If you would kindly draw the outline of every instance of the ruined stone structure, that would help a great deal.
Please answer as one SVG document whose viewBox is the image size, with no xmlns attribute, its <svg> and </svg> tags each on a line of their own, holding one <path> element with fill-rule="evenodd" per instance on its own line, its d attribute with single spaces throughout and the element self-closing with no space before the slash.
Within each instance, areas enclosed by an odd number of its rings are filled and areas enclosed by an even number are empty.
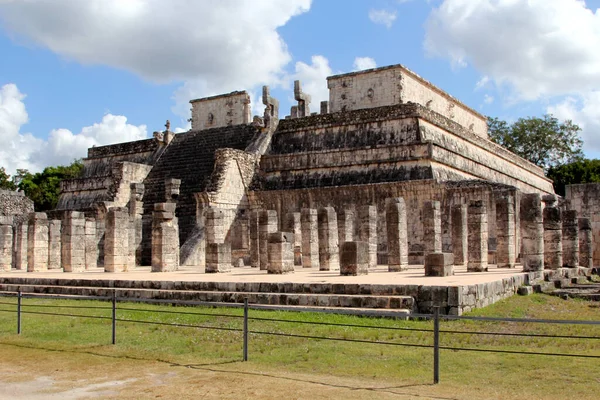
<svg viewBox="0 0 600 400">
<path fill-rule="evenodd" d="M 279 119 L 279 103 L 264 86 L 260 114 L 251 119 L 250 96 L 244 90 L 191 101 L 191 131 L 173 134 L 169 123 L 151 139 L 88 149 L 81 178 L 62 182 L 58 208 L 51 213 L 51 220 L 62 220 L 63 270 L 103 268 L 114 273 L 151 265 L 154 272 L 174 271 L 183 266 L 205 272 L 229 272 L 233 266 L 245 266 L 276 274 L 293 272 L 294 265 L 352 276 L 364 274 L 381 264 L 392 274 L 403 270 L 410 264 L 424 266 L 428 275 L 447 276 L 454 273 L 454 266 L 466 266 L 470 272 L 484 273 L 490 267 L 514 268 L 518 264 L 533 274 L 547 268 L 591 264 L 588 255 L 591 251 L 594 264 L 600 264 L 599 236 L 600 190 L 591 186 L 567 188 L 567 202 L 557 204 L 550 179 L 545 178 L 543 170 L 488 140 L 486 118 L 401 65 L 328 77 L 329 101 L 318 104 L 319 113 L 311 113 L 310 98 L 297 80 L 294 85 L 294 105 L 289 116 Z M 48 227 L 57 227 L 41 215 L 33 214 L 28 225 L 13 223 L 14 266 L 24 269 L 23 253 L 29 252 L 28 270 L 41 270 L 53 264 L 48 252 Z M 82 236 L 84 256 L 76 252 L 72 240 Z M 561 251 L 567 249 L 567 260 L 560 261 Z M 581 250 L 584 260 L 575 257 Z"/>
</svg>

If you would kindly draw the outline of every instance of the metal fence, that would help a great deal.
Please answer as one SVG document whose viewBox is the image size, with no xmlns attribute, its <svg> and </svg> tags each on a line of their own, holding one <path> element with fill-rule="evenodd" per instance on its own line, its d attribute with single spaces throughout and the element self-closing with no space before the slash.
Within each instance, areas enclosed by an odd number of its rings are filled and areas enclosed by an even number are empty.
<svg viewBox="0 0 600 400">
<path fill-rule="evenodd" d="M 329 313 L 334 314 L 343 313 L 343 309 L 337 310 L 308 307 L 303 308 L 280 306 L 249 305 L 247 298 L 243 304 L 172 300 L 142 299 L 118 297 L 118 290 L 112 290 L 112 296 L 55 295 L 0 291 L 0 296 L 5 298 L 16 297 L 17 302 L 0 301 L 0 306 L 17 306 L 14 310 L 0 309 L 0 312 L 16 313 L 16 333 L 21 334 L 23 329 L 22 320 L 24 314 L 99 319 L 111 321 L 111 344 L 117 344 L 117 323 L 126 323 L 160 325 L 174 327 L 218 330 L 243 333 L 243 348 L 242 361 L 248 361 L 249 353 L 249 334 L 265 335 L 312 340 L 320 340 L 393 346 L 400 346 L 432 349 L 433 355 L 433 381 L 436 385 L 440 379 L 440 350 L 498 353 L 533 356 L 570 357 L 600 359 L 600 355 L 590 354 L 564 353 L 448 346 L 440 345 L 440 335 L 489 335 L 511 337 L 569 339 L 600 341 L 600 334 L 595 336 L 577 335 L 556 335 L 531 333 L 491 332 L 440 329 L 440 321 L 467 320 L 483 322 L 503 322 L 537 324 L 585 325 L 600 327 L 600 321 L 531 319 L 441 315 L 437 306 L 433 314 L 422 314 L 414 313 L 402 316 L 401 319 L 429 320 L 433 321 L 433 329 L 410 327 L 388 327 L 328 322 L 305 321 L 294 319 L 282 319 L 251 316 L 250 311 L 259 310 Z M 249 329 L 249 321 L 275 322 L 369 329 L 392 330 L 427 333 L 432 336 L 432 344 L 405 343 L 388 341 L 376 341 L 353 338 L 346 338 L 253 330 Z M 118 317 L 117 311 L 128 311 L 232 318 L 242 320 L 241 326 L 237 328 L 190 324 L 172 323 Z M 166 304 L 170 305 L 214 307 L 243 309 L 243 314 L 239 315 L 168 310 L 131 308 L 130 303 Z M 25 304 L 23 299 L 92 300 L 110 302 L 110 306 L 90 306 L 43 304 Z M 88 315 L 77 313 L 65 313 L 29 310 L 34 308 L 50 310 L 54 308 L 86 310 L 111 310 L 111 316 Z M 398 313 L 379 311 L 352 315 L 389 317 L 398 319 Z"/>
</svg>

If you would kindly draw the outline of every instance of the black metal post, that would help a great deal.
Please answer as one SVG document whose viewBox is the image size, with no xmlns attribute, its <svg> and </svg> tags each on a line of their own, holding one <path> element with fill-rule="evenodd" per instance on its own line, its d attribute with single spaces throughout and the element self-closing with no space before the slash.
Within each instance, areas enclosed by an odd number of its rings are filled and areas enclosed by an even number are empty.
<svg viewBox="0 0 600 400">
<path fill-rule="evenodd" d="M 244 308 L 243 329 L 243 361 L 248 361 L 248 298 L 244 298 Z"/>
<path fill-rule="evenodd" d="M 434 309 L 434 384 L 439 384 L 439 306 L 435 306 Z"/>
<path fill-rule="evenodd" d="M 21 317 L 22 299 L 22 294 L 20 290 L 19 289 L 17 296 L 17 334 L 21 335 Z"/>
<path fill-rule="evenodd" d="M 116 343 L 116 304 L 117 300 L 116 293 L 116 288 L 112 293 L 112 344 L 115 345 Z"/>
</svg>

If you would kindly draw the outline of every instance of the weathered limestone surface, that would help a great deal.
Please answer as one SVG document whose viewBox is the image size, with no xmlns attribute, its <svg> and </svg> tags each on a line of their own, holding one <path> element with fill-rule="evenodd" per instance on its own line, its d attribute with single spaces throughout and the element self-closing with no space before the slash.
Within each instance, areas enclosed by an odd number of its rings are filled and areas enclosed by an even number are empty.
<svg viewBox="0 0 600 400">
<path fill-rule="evenodd" d="M 178 222 L 175 216 L 176 204 L 171 202 L 165 203 L 156 203 L 154 209 L 152 231 L 152 272 L 167 272 L 176 271 L 179 266 L 179 235 Z"/>
<path fill-rule="evenodd" d="M 258 268 L 260 264 L 260 254 L 259 225 L 259 218 L 260 210 L 254 209 L 250 211 L 248 223 L 249 223 L 250 252 L 250 257 L 251 267 Z"/>
<path fill-rule="evenodd" d="M 57 270 L 62 268 L 61 255 L 61 228 L 62 224 L 60 220 L 49 220 L 49 236 L 48 248 L 49 246 L 48 255 L 48 269 L 53 270 Z"/>
<path fill-rule="evenodd" d="M 356 212 L 352 209 L 342 208 L 338 213 L 338 233 L 340 245 L 346 242 L 354 241 L 354 239 L 356 228 Z"/>
<path fill-rule="evenodd" d="M 192 130 L 199 130 L 243 124 L 247 124 L 251 122 L 250 98 L 247 92 L 243 91 L 238 91 L 229 93 L 190 101 L 192 108 Z"/>
<path fill-rule="evenodd" d="M 525 194 L 521 196 L 520 211 L 520 220 L 522 243 L 521 255 L 524 271 L 530 272 L 543 270 L 544 252 L 543 218 L 541 198 L 540 194 Z"/>
<path fill-rule="evenodd" d="M 578 212 L 575 210 L 566 210 L 563 215 L 562 233 L 563 241 L 562 243 L 563 247 L 563 266 L 566 268 L 575 268 L 579 266 L 579 231 Z"/>
<path fill-rule="evenodd" d="M 97 229 L 96 222 L 94 218 L 86 218 L 84 231 L 85 237 L 85 269 L 88 270 L 97 268 L 98 264 L 98 246 Z M 136 244 L 141 246 L 141 241 Z M 140 240 L 141 238 L 141 232 L 140 234 Z"/>
<path fill-rule="evenodd" d="M 452 207 L 451 212 L 452 236 L 452 241 L 453 257 L 455 265 L 466 265 L 468 258 L 468 227 L 467 204 L 457 204 Z"/>
<path fill-rule="evenodd" d="M 319 269 L 322 271 L 336 271 L 340 269 L 339 252 L 338 226 L 336 213 L 334 207 L 325 207 L 318 210 L 318 230 L 319 252 Z"/>
<path fill-rule="evenodd" d="M 496 261 L 498 268 L 514 268 L 516 261 L 516 237 L 515 214 L 515 200 L 514 196 L 509 195 L 507 196 L 501 196 L 496 198 Z"/>
<path fill-rule="evenodd" d="M 592 223 L 589 218 L 579 218 L 578 222 L 579 224 L 579 263 L 581 267 L 588 268 L 593 268 L 593 240 Z"/>
<path fill-rule="evenodd" d="M 358 233 L 358 240 L 369 243 L 369 266 L 372 268 L 377 266 L 377 246 L 378 242 L 377 235 L 377 207 L 373 205 L 369 205 L 365 206 L 358 207 L 358 218 L 359 222 Z"/>
<path fill-rule="evenodd" d="M 230 272 L 232 267 L 231 246 L 229 243 L 207 243 L 206 248 L 206 262 L 205 273 L 223 273 Z"/>
<path fill-rule="evenodd" d="M 403 198 L 388 198 L 386 201 L 386 217 L 387 233 L 388 255 L 388 267 L 389 271 L 394 272 L 405 270 L 408 266 L 408 246 L 406 204 Z"/>
<path fill-rule="evenodd" d="M 10 271 L 12 267 L 13 239 L 13 229 L 12 224 L 6 224 L 0 223 L 0 271 Z"/>
<path fill-rule="evenodd" d="M 340 257 L 340 275 L 351 276 L 364 275 L 368 274 L 369 264 L 369 245 L 367 242 L 353 241 L 347 241 L 341 244 Z"/>
<path fill-rule="evenodd" d="M 15 258 L 14 262 L 16 270 L 27 270 L 28 238 L 28 225 L 26 222 L 17 226 L 15 232 L 16 232 L 15 239 Z"/>
<path fill-rule="evenodd" d="M 143 214 L 144 208 L 142 199 L 144 194 L 145 188 L 144 184 L 140 183 L 131 183 L 131 195 L 129 205 L 129 210 L 132 221 L 133 237 L 133 241 L 130 245 L 129 251 L 135 255 L 134 265 L 142 265 L 142 244 Z"/>
<path fill-rule="evenodd" d="M 86 235 L 86 220 L 83 213 L 74 211 L 67 211 L 64 216 L 62 223 L 62 247 L 61 252 L 63 272 L 83 272 L 86 268 L 86 261 L 93 256 L 97 254 L 97 242 L 94 240 L 90 246 L 90 254 L 88 254 L 88 238 Z M 94 266 L 90 259 L 90 267 Z"/>
<path fill-rule="evenodd" d="M 129 259 L 129 224 L 130 222 L 128 209 L 123 207 L 110 207 L 106 216 L 106 226 L 104 244 L 104 268 L 106 272 L 125 272 L 130 270 Z M 82 228 L 84 229 L 85 220 L 84 219 Z"/>
<path fill-rule="evenodd" d="M 26 197 L 23 191 L 17 191 L 0 189 L 0 216 L 10 217 L 15 225 L 26 224 L 30 213 L 34 212 L 34 205 L 33 201 Z"/>
<path fill-rule="evenodd" d="M 319 250 L 318 227 L 318 215 L 316 209 L 302 208 L 301 213 L 302 247 L 302 266 L 305 268 L 319 268 Z"/>
<path fill-rule="evenodd" d="M 300 212 L 292 212 L 286 214 L 283 222 L 282 229 L 286 232 L 292 233 L 294 236 L 293 251 L 294 249 L 294 265 L 302 265 L 302 245 L 301 222 L 301 216 Z"/>
<path fill-rule="evenodd" d="M 426 258 L 429 253 L 441 253 L 442 251 L 441 211 L 441 206 L 439 201 L 428 201 L 424 203 L 423 210 L 423 242 L 424 257 Z"/>
<path fill-rule="evenodd" d="M 259 225 L 260 255 L 260 270 L 268 270 L 268 244 L 269 234 L 278 232 L 278 218 L 277 211 L 273 210 L 262 210 L 259 215 Z"/>
<path fill-rule="evenodd" d="M 593 262 L 595 266 L 600 266 L 600 183 L 590 183 L 588 184 L 567 185 L 565 191 L 565 199 L 569 201 L 572 209 L 578 211 L 580 217 L 590 218 L 592 226 L 593 238 Z"/>
<path fill-rule="evenodd" d="M 33 272 L 44 271 L 48 269 L 48 223 L 47 214 L 38 212 L 36 213 L 31 213 L 29 217 L 28 228 L 28 271 Z"/>
<path fill-rule="evenodd" d="M 294 273 L 294 234 L 287 232 L 277 232 L 269 234 L 268 244 L 268 259 L 269 261 L 267 270 L 269 274 L 279 274 Z"/>
<path fill-rule="evenodd" d="M 488 267 L 488 225 L 487 208 L 483 201 L 471 201 L 468 207 L 468 255 L 467 270 L 471 272 L 478 272 L 487 271 Z"/>
<path fill-rule="evenodd" d="M 440 276 L 442 277 L 454 275 L 454 261 L 452 253 L 441 253 L 435 252 L 428 254 L 425 258 L 425 276 Z"/>
<path fill-rule="evenodd" d="M 546 195 L 541 199 L 544 201 L 545 205 L 543 212 L 544 240 L 544 269 L 555 269 L 562 268 L 563 264 L 562 231 L 562 213 L 557 204 L 557 197 L 554 195 Z"/>
</svg>

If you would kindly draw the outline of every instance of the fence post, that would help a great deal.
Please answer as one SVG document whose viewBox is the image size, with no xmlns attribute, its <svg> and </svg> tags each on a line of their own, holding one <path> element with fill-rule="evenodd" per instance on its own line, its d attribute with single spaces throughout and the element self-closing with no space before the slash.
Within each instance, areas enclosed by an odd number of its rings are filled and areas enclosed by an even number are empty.
<svg viewBox="0 0 600 400">
<path fill-rule="evenodd" d="M 112 344 L 115 345 L 116 343 L 116 304 L 117 300 L 116 295 L 116 289 L 113 289 L 112 294 Z"/>
<path fill-rule="evenodd" d="M 21 318 L 22 298 L 22 294 L 20 290 L 19 290 L 17 294 L 17 334 L 20 335 L 21 333 Z"/>
<path fill-rule="evenodd" d="M 434 380 L 434 384 L 439 384 L 439 306 L 435 306 L 434 309 Z"/>
<path fill-rule="evenodd" d="M 248 298 L 244 298 L 244 308 L 243 329 L 243 361 L 248 361 Z"/>
</svg>

